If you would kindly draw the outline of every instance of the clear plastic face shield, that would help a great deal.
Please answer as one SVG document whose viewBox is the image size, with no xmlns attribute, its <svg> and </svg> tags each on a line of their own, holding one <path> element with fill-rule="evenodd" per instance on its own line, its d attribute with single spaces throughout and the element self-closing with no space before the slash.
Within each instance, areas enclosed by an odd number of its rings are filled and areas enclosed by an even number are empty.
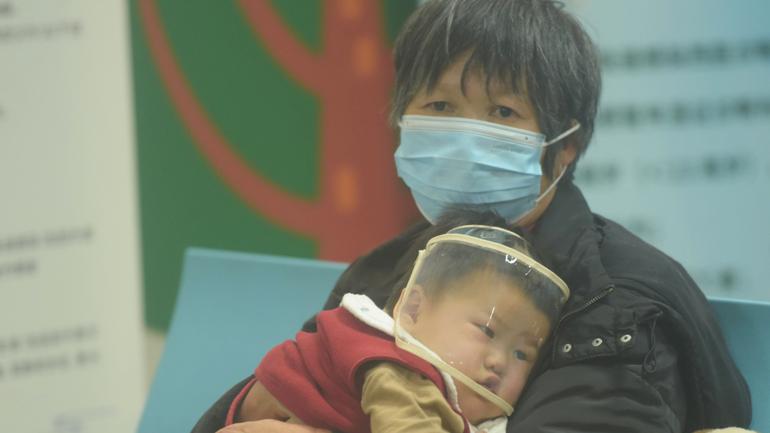
<svg viewBox="0 0 770 433">
<path fill-rule="evenodd" d="M 394 309 L 396 345 L 424 359 L 453 378 L 457 388 L 459 405 L 468 419 L 473 422 L 510 414 L 543 344 L 569 295 L 569 290 L 561 279 L 534 259 L 525 240 L 513 232 L 490 226 L 473 225 L 459 227 L 430 240 L 424 250 L 420 252 L 411 276 Z"/>
</svg>

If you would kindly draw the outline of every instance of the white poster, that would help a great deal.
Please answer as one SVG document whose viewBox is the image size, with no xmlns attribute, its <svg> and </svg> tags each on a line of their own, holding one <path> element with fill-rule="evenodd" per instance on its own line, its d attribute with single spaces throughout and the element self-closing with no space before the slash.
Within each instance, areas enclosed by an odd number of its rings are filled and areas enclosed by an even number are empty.
<svg viewBox="0 0 770 433">
<path fill-rule="evenodd" d="M 134 432 L 144 396 L 144 383 L 137 194 L 131 97 L 128 3 L 115 0 L 0 0 L 0 432 L 51 433 Z"/>
<path fill-rule="evenodd" d="M 567 7 L 579 15 L 601 49 L 604 85 L 596 133 L 586 158 L 579 164 L 577 179 L 594 211 L 618 221 L 683 264 L 705 292 L 711 295 L 770 300 L 768 281 L 770 260 L 770 2 L 763 0 L 724 1 L 720 0 L 572 0 Z"/>
</svg>

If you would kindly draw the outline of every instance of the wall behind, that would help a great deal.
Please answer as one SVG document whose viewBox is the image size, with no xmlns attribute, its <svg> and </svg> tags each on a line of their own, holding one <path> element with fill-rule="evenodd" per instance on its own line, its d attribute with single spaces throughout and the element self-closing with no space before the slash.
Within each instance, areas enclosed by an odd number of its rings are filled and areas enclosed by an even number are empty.
<svg viewBox="0 0 770 433">
<path fill-rule="evenodd" d="M 0 0 L 0 432 L 133 432 L 144 397 L 144 367 L 141 304 L 141 284 L 138 216 L 127 1 L 117 0 Z"/>
<path fill-rule="evenodd" d="M 146 319 L 153 328 L 166 328 L 176 293 L 182 253 L 190 245 L 347 261 L 399 232 L 417 215 L 407 191 L 397 180 L 393 163 L 394 139 L 386 121 L 392 73 L 390 46 L 394 33 L 414 5 L 409 1 L 274 1 L 196 2 L 140 0 L 132 2 L 133 46 L 145 281 Z"/>
<path fill-rule="evenodd" d="M 618 1 L 578 0 L 567 3 L 583 20 L 602 50 L 604 89 L 594 142 L 577 173 L 577 183 L 581 185 L 595 211 L 615 219 L 681 262 L 708 294 L 770 300 L 770 292 L 767 288 L 767 268 L 770 263 L 770 64 L 770 3 L 762 0 L 745 0 L 738 3 L 713 0 L 647 1 Z"/>
</svg>

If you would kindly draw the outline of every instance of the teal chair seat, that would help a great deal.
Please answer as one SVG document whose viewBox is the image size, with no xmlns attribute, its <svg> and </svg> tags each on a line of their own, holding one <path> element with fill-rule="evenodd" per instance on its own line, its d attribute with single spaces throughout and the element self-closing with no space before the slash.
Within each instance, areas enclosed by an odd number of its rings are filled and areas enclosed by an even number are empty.
<svg viewBox="0 0 770 433">
<path fill-rule="evenodd" d="M 138 429 L 139 433 L 189 432 L 203 413 L 229 388 L 250 374 L 268 349 L 294 336 L 304 322 L 320 309 L 338 277 L 345 268 L 345 264 L 271 256 L 190 248 L 186 254 L 177 302 L 162 356 L 155 375 Z"/>
<path fill-rule="evenodd" d="M 752 397 L 753 415 L 752 428 L 761 433 L 770 433 L 770 337 L 768 325 L 770 321 L 770 303 L 717 298 L 709 298 L 710 302 L 716 312 L 731 352 L 740 370 L 743 374 L 751 390 Z"/>
<path fill-rule="evenodd" d="M 258 362 L 271 347 L 294 336 L 305 320 L 319 310 L 335 282 L 347 265 L 339 263 L 202 249 L 190 249 L 186 254 L 180 290 L 171 327 L 166 338 L 165 349 L 153 382 L 138 429 L 139 433 L 189 432 L 198 419 L 221 394 L 251 373 Z M 755 430 L 770 432 L 770 341 L 765 330 L 770 319 L 770 304 L 712 298 L 712 303 L 723 326 L 728 343 L 738 364 L 752 389 Z"/>
</svg>

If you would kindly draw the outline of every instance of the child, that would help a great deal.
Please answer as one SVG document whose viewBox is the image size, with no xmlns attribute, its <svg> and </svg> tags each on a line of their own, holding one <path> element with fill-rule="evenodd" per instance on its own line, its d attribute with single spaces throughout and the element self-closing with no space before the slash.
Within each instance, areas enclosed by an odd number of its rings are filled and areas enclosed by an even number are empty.
<svg viewBox="0 0 770 433">
<path fill-rule="evenodd" d="M 295 341 L 287 341 L 270 351 L 256 370 L 255 378 L 235 400 L 228 418 L 232 423 L 236 409 L 247 394 L 240 412 L 240 421 L 264 419 L 290 420 L 342 432 L 383 431 L 473 431 L 472 425 L 481 425 L 482 430 L 505 429 L 506 415 L 510 415 L 541 347 L 568 295 L 568 289 L 560 279 L 535 260 L 525 241 L 514 233 L 498 227 L 483 225 L 466 225 L 432 238 L 420 252 L 411 275 L 390 316 L 364 295 L 345 295 L 339 308 L 320 313 L 317 333 L 299 333 Z"/>
</svg>

